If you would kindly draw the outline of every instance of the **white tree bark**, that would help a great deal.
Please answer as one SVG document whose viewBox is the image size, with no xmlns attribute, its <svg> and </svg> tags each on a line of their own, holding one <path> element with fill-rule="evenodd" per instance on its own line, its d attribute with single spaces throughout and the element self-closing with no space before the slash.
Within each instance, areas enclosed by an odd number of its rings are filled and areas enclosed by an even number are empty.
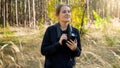
<svg viewBox="0 0 120 68">
<path fill-rule="evenodd" d="M 119 19 L 119 11 L 120 13 L 119 9 L 120 10 L 119 6 L 120 8 L 119 1 L 120 0 L 117 0 L 117 14 Z"/>
<path fill-rule="evenodd" d="M 35 17 L 35 1 L 33 0 L 33 23 L 34 29 L 36 27 L 35 20 L 36 20 Z"/>
<path fill-rule="evenodd" d="M 118 18 L 120 19 L 120 9 L 119 5 L 120 7 L 120 2 L 118 2 L 118 16 L 119 14 Z"/>
<path fill-rule="evenodd" d="M 5 17 L 5 0 L 3 5 L 4 7 L 3 6 L 4 11 L 3 9 L 3 13 L 4 25 L 4 29 L 5 27 L 6 20 Z"/>
<path fill-rule="evenodd" d="M 87 17 L 90 18 L 90 17 L 89 14 L 90 16 L 89 11 L 89 5 L 90 1 L 88 0 L 86 0 L 87 6 Z"/>
<path fill-rule="evenodd" d="M 17 5 L 17 0 L 15 0 L 16 6 L 16 23 L 18 27 L 18 16 Z"/>
<path fill-rule="evenodd" d="M 26 0 L 24 0 L 24 25 L 26 29 Z"/>
<path fill-rule="evenodd" d="M 6 0 L 6 7 L 5 5 L 6 11 L 5 9 L 6 13 L 5 11 L 6 19 L 6 24 L 8 24 L 8 0 Z"/>
<path fill-rule="evenodd" d="M 29 22 L 29 28 L 30 26 L 30 21 L 31 23 L 30 18 L 31 17 L 30 13 L 31 15 L 30 11 L 31 13 L 30 8 L 30 0 L 28 0 L 28 15 L 29 19 L 28 24 Z"/>
</svg>

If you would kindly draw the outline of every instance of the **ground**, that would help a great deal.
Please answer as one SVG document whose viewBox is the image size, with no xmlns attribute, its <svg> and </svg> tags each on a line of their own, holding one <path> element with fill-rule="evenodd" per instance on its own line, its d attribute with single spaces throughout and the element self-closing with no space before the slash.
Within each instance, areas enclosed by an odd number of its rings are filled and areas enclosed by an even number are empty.
<svg viewBox="0 0 120 68">
<path fill-rule="evenodd" d="M 120 68 L 120 39 L 120 21 L 113 18 L 112 23 L 106 24 L 101 25 L 103 26 L 102 28 L 98 28 L 93 24 L 92 24 L 88 27 L 87 25 L 88 32 L 84 35 L 81 38 L 82 49 L 82 53 L 81 56 L 76 58 L 76 64 L 75 68 Z M 19 27 L 19 28 L 12 27 L 8 28 L 13 32 L 12 36 L 7 35 L 3 35 L 2 31 L 0 34 L 0 54 L 1 59 L 0 60 L 0 68 L 6 68 L 4 67 L 11 68 L 17 68 L 15 67 L 22 68 L 43 68 L 44 62 L 44 57 L 45 56 L 41 55 L 40 50 L 42 39 L 45 31 L 47 27 L 48 26 L 43 25 L 42 27 L 41 25 L 39 29 L 35 29 Z"/>
</svg>

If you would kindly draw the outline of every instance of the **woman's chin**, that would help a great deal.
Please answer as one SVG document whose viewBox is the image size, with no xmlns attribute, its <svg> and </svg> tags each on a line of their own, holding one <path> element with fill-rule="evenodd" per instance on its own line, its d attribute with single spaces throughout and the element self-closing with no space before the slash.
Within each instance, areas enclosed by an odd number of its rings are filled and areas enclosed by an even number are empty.
<svg viewBox="0 0 120 68">
<path fill-rule="evenodd" d="M 66 23 L 71 22 L 69 21 L 63 21 Z"/>
<path fill-rule="evenodd" d="M 65 20 L 66 22 L 70 22 L 70 20 Z"/>
</svg>

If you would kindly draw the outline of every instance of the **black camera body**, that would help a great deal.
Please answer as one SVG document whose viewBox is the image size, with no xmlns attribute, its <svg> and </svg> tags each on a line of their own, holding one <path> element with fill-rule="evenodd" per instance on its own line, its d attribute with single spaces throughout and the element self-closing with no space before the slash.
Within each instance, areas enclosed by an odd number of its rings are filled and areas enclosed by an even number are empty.
<svg viewBox="0 0 120 68">
<path fill-rule="evenodd" d="M 70 39 L 74 41 L 77 37 L 74 33 L 71 33 L 71 34 L 68 40 L 70 40 Z"/>
<path fill-rule="evenodd" d="M 69 34 L 71 35 L 67 35 L 68 39 L 67 40 L 63 39 L 62 44 L 65 45 L 66 45 L 67 41 L 71 41 L 70 40 L 74 41 L 77 37 L 74 33 Z"/>
</svg>

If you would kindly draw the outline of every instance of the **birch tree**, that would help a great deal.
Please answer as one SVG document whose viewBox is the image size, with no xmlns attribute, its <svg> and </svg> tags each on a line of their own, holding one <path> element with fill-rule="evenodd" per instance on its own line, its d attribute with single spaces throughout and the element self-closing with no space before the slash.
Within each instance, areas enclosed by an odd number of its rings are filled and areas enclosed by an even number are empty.
<svg viewBox="0 0 120 68">
<path fill-rule="evenodd" d="M 28 0 L 28 15 L 29 19 L 28 17 L 29 28 L 30 27 L 30 23 L 31 19 L 30 21 L 31 14 L 30 7 L 31 3 L 30 5 L 30 0 Z"/>
<path fill-rule="evenodd" d="M 6 24 L 8 24 L 8 0 L 5 0 L 5 12 Z"/>
<path fill-rule="evenodd" d="M 16 6 L 15 4 L 16 8 L 15 6 L 16 10 L 16 23 L 18 27 L 18 16 L 17 5 L 17 0 L 15 0 Z"/>
<path fill-rule="evenodd" d="M 5 21 L 6 23 L 5 14 L 5 0 L 4 0 L 3 5 L 3 13 L 4 25 L 4 29 L 5 27 Z"/>
<path fill-rule="evenodd" d="M 35 29 L 35 24 L 36 26 L 35 22 L 36 18 L 35 20 L 35 1 L 33 0 L 33 25 Z"/>
<path fill-rule="evenodd" d="M 26 0 L 24 0 L 24 25 L 26 29 Z"/>
</svg>

